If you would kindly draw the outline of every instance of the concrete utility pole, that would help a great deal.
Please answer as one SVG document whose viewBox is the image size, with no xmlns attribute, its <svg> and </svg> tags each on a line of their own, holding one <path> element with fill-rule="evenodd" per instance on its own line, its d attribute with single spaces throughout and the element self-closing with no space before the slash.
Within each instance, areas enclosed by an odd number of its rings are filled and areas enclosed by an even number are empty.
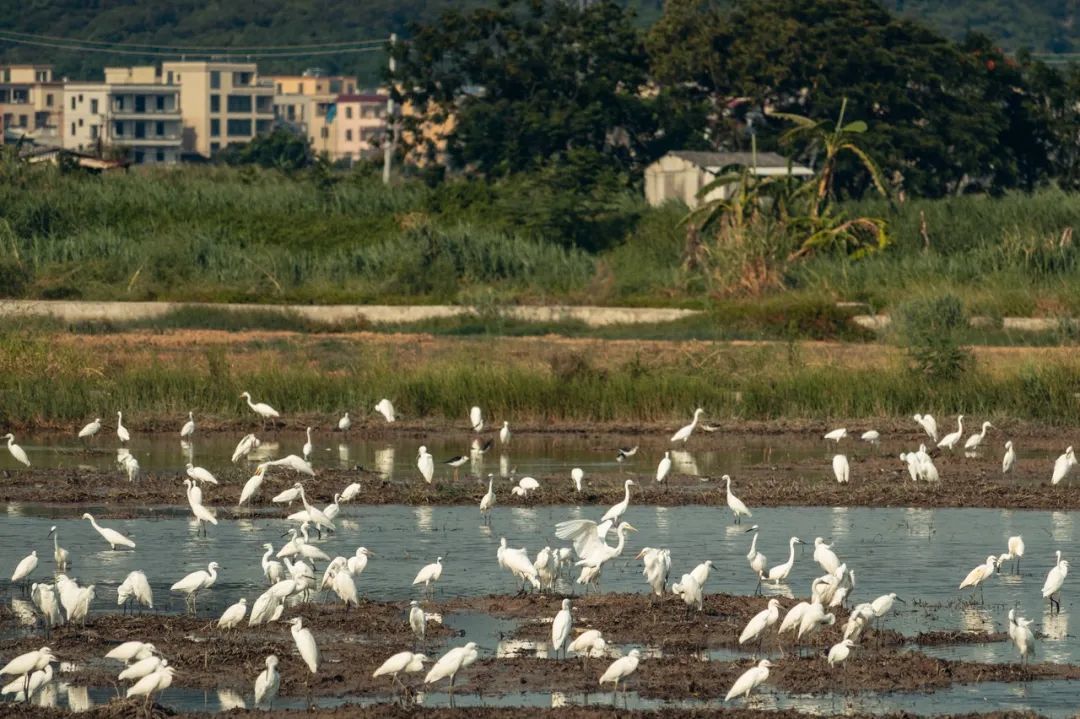
<svg viewBox="0 0 1080 719">
<path fill-rule="evenodd" d="M 387 101 L 386 133 L 384 139 L 384 153 L 383 180 L 384 184 L 389 184 L 390 180 L 392 158 L 397 138 L 397 129 L 395 119 L 395 107 L 392 95 L 394 90 L 396 64 L 392 52 L 397 40 L 396 33 L 391 33 L 390 38 L 391 53 L 389 59 L 390 92 Z"/>
</svg>

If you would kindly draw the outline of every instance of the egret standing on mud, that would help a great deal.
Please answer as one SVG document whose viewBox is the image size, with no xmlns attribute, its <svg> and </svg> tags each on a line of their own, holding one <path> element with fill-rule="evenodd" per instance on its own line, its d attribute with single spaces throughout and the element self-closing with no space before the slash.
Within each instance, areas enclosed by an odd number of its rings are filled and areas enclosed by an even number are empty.
<svg viewBox="0 0 1080 719">
<path fill-rule="evenodd" d="M 7 447 L 12 456 L 15 460 L 28 467 L 30 466 L 30 462 L 26 453 L 20 446 L 14 443 L 14 435 L 10 433 L 3 438 L 7 440 Z"/>
<path fill-rule="evenodd" d="M 431 484 L 433 480 L 434 470 L 434 461 L 433 457 L 427 450 L 426 446 L 420 446 L 418 450 L 417 467 L 427 483 Z"/>
<path fill-rule="evenodd" d="M 1007 474 L 1012 470 L 1015 463 L 1016 457 L 1012 440 L 1008 441 L 1004 444 L 1006 450 L 1002 462 L 1002 473 Z"/>
<path fill-rule="evenodd" d="M 750 693 L 758 686 L 768 679 L 769 673 L 769 668 L 773 666 L 769 660 L 763 659 L 755 666 L 745 672 L 738 678 L 725 697 L 725 701 L 729 701 L 734 698 L 741 696 L 748 698 Z"/>
</svg>

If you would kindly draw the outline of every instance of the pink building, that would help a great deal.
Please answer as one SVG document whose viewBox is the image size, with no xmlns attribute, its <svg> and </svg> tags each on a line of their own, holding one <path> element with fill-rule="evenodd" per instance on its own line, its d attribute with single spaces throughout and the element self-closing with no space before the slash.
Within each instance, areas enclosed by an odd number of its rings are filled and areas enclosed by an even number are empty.
<svg viewBox="0 0 1080 719">
<path fill-rule="evenodd" d="M 378 94 L 344 94 L 337 97 L 336 114 L 333 124 L 336 128 L 336 158 L 357 160 L 375 155 L 381 150 L 386 128 L 386 114 L 387 96 Z"/>
</svg>

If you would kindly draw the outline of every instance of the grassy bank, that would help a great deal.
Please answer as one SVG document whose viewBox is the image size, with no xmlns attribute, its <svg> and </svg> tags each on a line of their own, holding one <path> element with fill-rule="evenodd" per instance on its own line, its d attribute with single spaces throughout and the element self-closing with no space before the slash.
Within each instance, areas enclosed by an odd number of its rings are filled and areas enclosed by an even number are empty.
<svg viewBox="0 0 1080 719">
<path fill-rule="evenodd" d="M 389 188 L 367 171 L 285 175 L 270 171 L 219 167 L 148 171 L 104 177 L 63 174 L 49 168 L 5 167 L 0 185 L 0 297 L 261 302 L 338 302 L 502 304 L 508 302 L 553 302 L 717 308 L 718 314 L 746 314 L 761 298 L 741 295 L 734 286 L 706 295 L 702 279 L 683 265 L 685 207 L 648 208 L 637 190 L 607 188 L 586 199 L 532 177 L 493 183 L 450 181 L 433 188 L 411 179 Z M 768 292 L 794 314 L 840 300 L 861 301 L 886 311 L 915 296 L 956 293 L 974 315 L 1080 315 L 1080 253 L 1070 234 L 1080 226 L 1080 196 L 1045 189 L 1035 194 L 848 205 L 850 212 L 886 218 L 894 241 L 885 252 L 859 261 L 824 255 L 787 267 L 781 288 Z"/>
<path fill-rule="evenodd" d="M 472 404 L 481 404 L 491 417 L 532 423 L 677 422 L 702 405 L 713 419 L 749 419 L 897 417 L 925 411 L 948 415 L 956 412 L 1060 424 L 1076 424 L 1080 407 L 1080 361 L 1066 349 L 987 349 L 976 352 L 975 367 L 956 380 L 929 383 L 909 372 L 897 350 L 886 346 L 803 343 L 756 344 L 631 342 L 545 338 L 442 338 L 380 334 L 300 335 L 284 333 L 184 333 L 81 336 L 6 331 L 0 338 L 0 421 L 5 426 L 49 425 L 65 427 L 121 409 L 136 423 L 183 416 L 189 409 L 220 420 L 251 419 L 239 395 L 244 389 L 279 408 L 285 417 L 352 411 L 362 415 L 382 397 L 388 397 L 411 419 L 458 420 Z"/>
</svg>

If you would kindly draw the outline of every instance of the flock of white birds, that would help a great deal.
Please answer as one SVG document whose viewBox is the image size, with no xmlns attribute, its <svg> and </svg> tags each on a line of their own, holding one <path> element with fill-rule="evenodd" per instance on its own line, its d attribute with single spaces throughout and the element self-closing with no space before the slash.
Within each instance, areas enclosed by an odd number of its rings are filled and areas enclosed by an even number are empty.
<svg viewBox="0 0 1080 719">
<path fill-rule="evenodd" d="M 361 546 L 352 557 L 330 557 L 311 541 L 311 532 L 334 531 L 340 505 L 355 498 L 362 487 L 354 482 L 335 495 L 335 501 L 323 509 L 310 504 L 301 481 L 271 499 L 283 505 L 299 500 L 304 508 L 288 515 L 290 540 L 277 551 L 268 543 L 260 564 L 269 587 L 249 606 L 243 597 L 226 609 L 216 624 L 222 632 L 278 621 L 286 609 L 312 600 L 320 590 L 334 593 L 347 607 L 359 604 L 356 580 L 374 553 Z M 569 543 L 569 547 L 543 547 L 532 560 L 525 549 L 512 548 L 503 537 L 497 552 L 498 565 L 512 575 L 524 590 L 553 591 L 559 579 L 578 569 L 577 583 L 599 591 L 603 568 L 623 554 L 632 525 L 622 519 L 630 505 L 633 479 L 626 479 L 623 498 L 597 520 L 575 519 L 557 523 L 554 536 Z M 799 601 L 781 618 L 780 602 L 774 599 L 748 622 L 738 642 L 759 648 L 773 627 L 778 640 L 790 632 L 796 643 L 837 620 L 830 610 L 845 605 L 855 586 L 855 572 L 820 536 L 814 540 L 813 559 L 825 573 L 811 583 L 809 601 Z M 39 562 L 36 549 L 18 563 L 10 581 L 27 589 L 47 632 L 59 624 L 84 624 L 94 597 L 94 585 L 83 587 L 65 574 L 72 560 L 69 552 L 61 547 L 53 526 L 54 581 L 29 584 Z M 125 665 L 117 679 L 130 682 L 125 695 L 150 698 L 172 685 L 176 671 L 151 643 L 135 640 L 122 643 L 105 656 Z M 705 561 L 669 585 L 672 561 L 669 549 L 645 546 L 637 554 L 652 595 L 676 594 L 687 606 L 687 611 L 703 611 L 706 585 L 714 563 Z M 0 692 L 28 701 L 53 679 L 53 664 L 59 660 L 47 646 L 13 658 L 0 669 L 0 676 L 13 678 Z M 551 648 L 556 657 L 572 652 L 581 657 L 603 656 L 609 641 L 596 629 L 575 634 L 572 600 L 564 599 L 551 624 Z M 901 597 L 892 592 L 852 607 L 840 641 L 828 650 L 827 662 L 830 667 L 846 662 L 868 624 L 882 621 Z M 239 494 L 238 506 L 255 498 L 272 467 L 313 477 L 311 428 L 301 454 L 260 463 Z M 458 673 L 479 659 L 478 644 L 472 641 L 443 653 L 425 674 L 425 685 L 448 679 L 451 696 Z M 745 530 L 753 535 L 746 559 L 760 589 L 762 582 L 785 583 L 793 568 L 798 537 L 790 537 L 788 560 L 771 567 L 757 547 L 758 525 Z M 1022 536 L 1009 537 L 1006 553 L 990 555 L 961 581 L 959 588 L 976 590 L 1011 560 L 1017 572 L 1026 548 Z M 190 508 L 202 531 L 218 522 L 214 510 L 204 505 L 202 485 L 219 485 L 212 472 L 188 463 L 184 483 Z M 322 659 L 314 636 L 300 615 L 287 619 L 299 658 L 313 675 L 319 672 Z M 183 595 L 193 615 L 198 595 L 216 584 L 221 566 L 211 561 L 206 569 L 189 574 L 172 584 L 171 591 Z M 421 672 L 430 661 L 425 654 L 403 651 L 388 658 L 374 673 L 401 685 L 399 674 Z M 118 605 L 155 606 L 150 583 L 142 571 L 132 571 L 118 587 Z M 271 705 L 279 690 L 278 656 L 270 655 L 254 683 L 255 705 Z M 599 677 L 599 685 L 613 684 L 615 692 L 638 668 L 642 654 L 635 648 L 612 662 Z M 772 662 L 763 658 L 738 678 L 725 698 L 746 697 L 768 678 Z M 925 444 L 916 451 L 900 454 L 913 480 L 935 481 L 940 477 Z M 1008 633 L 1024 662 L 1035 648 L 1031 621 L 1008 611 Z M 938 440 L 937 422 L 930 415 L 915 415 L 914 419 L 941 450 L 954 450 L 963 438 L 963 414 L 957 418 L 957 429 Z M 1056 608 L 1070 566 L 1060 550 L 1040 593 Z M 83 515 L 112 550 L 137 548 L 134 540 Z M 417 572 L 413 584 L 430 593 L 443 574 L 442 556 Z M 419 601 L 413 600 L 406 620 L 418 640 L 423 641 L 428 618 Z M 732 478 L 724 474 L 727 504 L 737 524 L 753 514 L 732 491 Z M 1051 482 L 1060 483 L 1077 463 L 1071 446 L 1055 462 Z M 261 420 L 278 419 L 279 412 L 245 392 L 242 397 Z M 434 480 L 434 457 L 421 445 L 416 466 L 426 483 Z M 261 444 L 253 433 L 242 438 L 231 459 L 235 464 Z M 690 423 L 671 436 L 671 443 L 688 442 L 704 412 L 697 408 Z M 832 464 L 838 483 L 850 481 L 850 465 L 845 454 L 836 454 Z M 965 451 L 978 451 L 992 425 L 986 422 L 962 444 Z M 121 450 L 119 462 L 130 480 L 139 476 L 137 459 Z M 486 523 L 496 500 L 493 479 L 479 506 Z M 514 495 L 526 496 L 540 484 L 528 476 L 511 489 Z M 6 440 L 13 458 L 29 467 L 27 455 L 8 433 Z M 389 423 L 397 420 L 393 404 L 384 398 L 375 408 Z M 485 421 L 479 406 L 469 410 L 469 426 L 479 434 Z M 91 439 L 103 429 L 100 418 L 80 429 L 77 437 Z M 1017 456 L 1011 441 L 1007 443 L 1001 471 L 1011 472 Z M 664 482 L 672 467 L 667 451 L 656 469 L 656 482 Z M 191 412 L 180 431 L 181 439 L 191 439 L 197 428 Z M 118 411 L 116 432 L 122 446 L 132 439 Z M 850 435 L 842 427 L 823 436 L 839 444 Z M 570 478 L 580 492 L 585 473 L 575 467 Z M 498 433 L 500 443 L 510 443 L 510 426 L 505 421 Z M 859 439 L 877 445 L 880 433 L 869 429 Z M 639 447 L 618 449 L 619 462 L 634 456 Z M 338 422 L 338 430 L 348 431 L 352 423 L 347 413 Z M 467 458 L 455 457 L 443 463 L 457 469 Z M 473 452 L 483 452 L 492 445 L 474 441 Z M 316 561 L 327 563 L 320 578 L 315 573 Z"/>
</svg>

